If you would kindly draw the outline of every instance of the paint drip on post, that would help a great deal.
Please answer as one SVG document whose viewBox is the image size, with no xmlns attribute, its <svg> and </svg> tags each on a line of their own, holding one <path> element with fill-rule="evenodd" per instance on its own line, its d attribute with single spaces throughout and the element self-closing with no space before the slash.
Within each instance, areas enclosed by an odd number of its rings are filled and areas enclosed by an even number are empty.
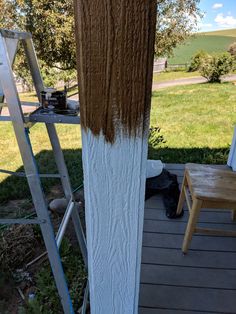
<svg viewBox="0 0 236 314">
<path fill-rule="evenodd" d="M 156 0 L 145 1 L 115 0 L 106 1 L 96 0 L 75 0 L 75 10 L 78 75 L 80 103 L 81 124 L 85 131 L 90 130 L 96 136 L 103 134 L 107 142 L 113 143 L 118 132 L 122 131 L 122 133 L 130 137 L 142 136 L 144 127 L 148 122 L 150 110 L 153 60 L 153 49 L 155 38 L 156 10 Z"/>
</svg>

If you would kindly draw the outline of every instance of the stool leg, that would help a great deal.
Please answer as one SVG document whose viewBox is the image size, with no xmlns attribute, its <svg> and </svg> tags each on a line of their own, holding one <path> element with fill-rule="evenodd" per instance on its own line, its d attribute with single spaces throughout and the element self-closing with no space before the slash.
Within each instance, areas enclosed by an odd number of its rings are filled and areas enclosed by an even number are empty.
<svg viewBox="0 0 236 314">
<path fill-rule="evenodd" d="M 180 195 L 178 203 L 178 205 L 176 213 L 177 215 L 181 213 L 184 205 L 185 199 L 185 192 L 184 190 L 187 185 L 186 175 L 184 175 L 184 177 L 183 181 Z"/>
<path fill-rule="evenodd" d="M 182 250 L 184 254 L 187 253 L 193 235 L 197 222 L 199 216 L 200 210 L 202 206 L 202 201 L 197 199 L 193 199 L 193 202 L 187 226 L 185 233 L 184 239 L 182 247 Z"/>
<path fill-rule="evenodd" d="M 232 221 L 236 221 L 236 210 L 232 210 L 231 213 L 231 217 Z"/>
</svg>

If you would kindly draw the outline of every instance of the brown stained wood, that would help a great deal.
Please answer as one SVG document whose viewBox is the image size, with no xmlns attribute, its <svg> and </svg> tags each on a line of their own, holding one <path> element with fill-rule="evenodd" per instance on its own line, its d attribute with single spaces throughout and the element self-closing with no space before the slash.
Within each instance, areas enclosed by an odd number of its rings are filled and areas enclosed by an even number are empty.
<svg viewBox="0 0 236 314">
<path fill-rule="evenodd" d="M 194 233 L 195 229 L 202 205 L 202 201 L 200 200 L 195 199 L 194 198 L 193 203 L 190 213 L 189 218 L 186 229 L 182 247 L 182 251 L 185 253 L 186 253 L 188 249 Z"/>
<path fill-rule="evenodd" d="M 225 208 L 227 208 L 227 203 L 232 203 L 236 202 L 236 173 L 232 171 L 228 168 L 228 170 L 223 170 L 210 166 L 206 165 L 190 164 L 186 164 L 186 173 L 188 184 L 190 190 L 192 195 L 197 198 L 202 200 L 218 202 L 225 202 Z"/>
<path fill-rule="evenodd" d="M 102 132 L 108 142 L 114 142 L 117 128 L 122 128 L 125 135 L 132 136 L 142 136 L 143 126 L 149 117 L 151 97 L 152 73 L 154 49 L 156 14 L 156 0 L 138 0 L 134 1 L 126 0 L 74 0 L 75 12 L 78 74 L 80 101 L 81 125 L 86 130 L 90 129 L 94 135 L 98 135 Z"/>
</svg>

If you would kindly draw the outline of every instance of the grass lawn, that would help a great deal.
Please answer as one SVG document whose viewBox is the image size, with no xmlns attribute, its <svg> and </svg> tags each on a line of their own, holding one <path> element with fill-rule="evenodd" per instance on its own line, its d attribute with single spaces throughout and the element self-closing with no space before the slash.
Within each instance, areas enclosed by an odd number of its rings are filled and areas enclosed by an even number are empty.
<svg viewBox="0 0 236 314">
<path fill-rule="evenodd" d="M 159 83 L 167 81 L 181 79 L 185 78 L 189 78 L 201 76 L 199 72 L 194 72 L 176 71 L 169 71 L 171 72 L 154 73 L 153 78 L 153 83 Z"/>
<path fill-rule="evenodd" d="M 236 123 L 236 87 L 231 83 L 224 83 L 222 84 L 203 84 L 173 87 L 160 90 L 153 93 L 151 120 L 151 124 L 159 126 L 166 141 L 159 150 L 155 149 L 151 149 L 149 153 L 150 157 L 155 158 L 159 158 L 166 162 L 184 163 L 190 161 L 194 162 L 213 163 L 225 163 L 227 159 L 229 146 L 232 140 L 233 128 Z"/>
<path fill-rule="evenodd" d="M 166 162 L 184 163 L 190 161 L 208 163 L 225 163 L 227 159 L 228 149 L 232 138 L 233 128 L 236 123 L 236 87 L 230 83 L 222 84 L 203 84 L 173 87 L 153 92 L 151 119 L 151 125 L 161 127 L 161 131 L 166 141 L 160 149 L 150 148 L 149 157 L 161 159 Z M 65 155 L 72 181 L 73 187 L 77 187 L 82 181 L 81 158 L 81 139 L 80 126 L 72 125 L 58 125 L 57 129 Z M 13 134 L 12 126 L 9 122 L 0 123 L 0 146 L 2 152 L 0 162 L 0 168 L 5 168 L 14 171 L 20 168 L 22 164 L 18 151 L 17 144 Z M 55 172 L 56 168 L 53 159 L 51 149 L 47 136 L 45 127 L 41 124 L 37 124 L 31 130 L 31 137 L 34 152 L 36 155 L 41 173 L 50 172 Z M 7 176 L 0 173 L 0 202 L 6 201 L 10 199 L 23 198 L 29 195 L 27 185 L 25 179 Z M 43 183 L 47 190 L 58 181 L 50 179 L 44 179 Z"/>
</svg>

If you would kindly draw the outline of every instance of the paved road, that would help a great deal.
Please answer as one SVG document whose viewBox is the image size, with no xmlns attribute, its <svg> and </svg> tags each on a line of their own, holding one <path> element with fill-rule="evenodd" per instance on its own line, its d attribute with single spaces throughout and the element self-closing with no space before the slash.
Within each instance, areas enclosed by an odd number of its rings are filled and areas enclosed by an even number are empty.
<svg viewBox="0 0 236 314">
<path fill-rule="evenodd" d="M 194 77 L 192 78 L 177 79 L 175 80 L 158 83 L 153 84 L 152 89 L 153 90 L 155 90 L 167 87 L 182 85 L 186 85 L 204 83 L 208 81 L 205 78 L 201 77 Z M 223 80 L 222 81 L 228 82 L 232 81 L 236 81 L 236 75 L 232 74 L 234 75 L 231 75 L 225 76 Z"/>
</svg>

